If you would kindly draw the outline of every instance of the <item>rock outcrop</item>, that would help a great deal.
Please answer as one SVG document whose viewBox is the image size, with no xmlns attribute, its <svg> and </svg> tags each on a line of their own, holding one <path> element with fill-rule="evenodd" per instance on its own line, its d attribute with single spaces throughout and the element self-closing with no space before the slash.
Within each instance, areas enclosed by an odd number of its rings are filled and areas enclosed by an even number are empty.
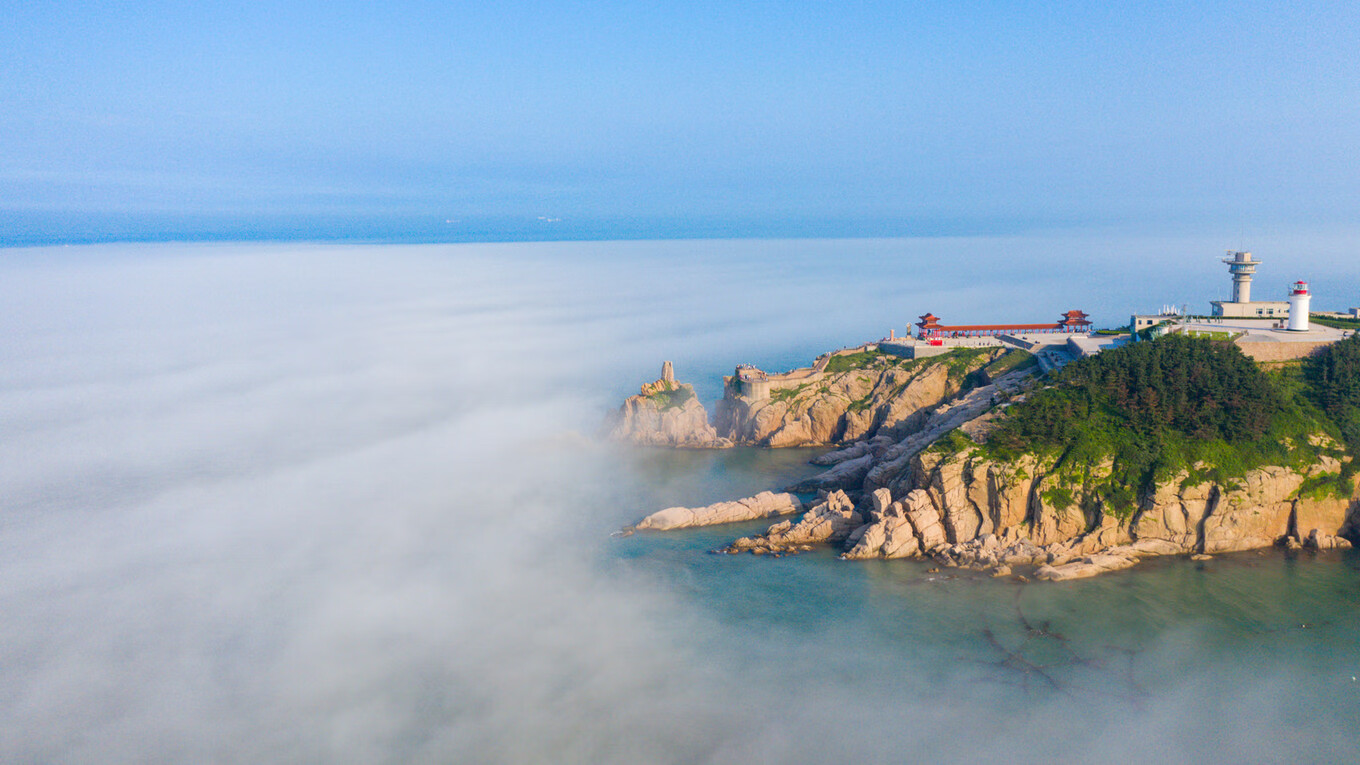
<svg viewBox="0 0 1360 765">
<path fill-rule="evenodd" d="M 974 388 L 928 411 L 920 411 L 911 428 L 896 426 L 888 432 L 902 431 L 892 435 L 885 433 L 821 456 L 814 462 L 832 466 L 830 470 L 803 480 L 788 489 L 803 492 L 837 489 L 851 490 L 890 487 L 899 492 L 910 490 L 903 483 L 913 457 L 948 433 L 994 408 L 999 398 L 1010 396 L 1019 391 L 1029 378 L 1028 373 L 1010 373 L 999 378 L 994 382 Z"/>
<path fill-rule="evenodd" d="M 714 413 L 717 432 L 735 443 L 771 447 L 822 445 L 853 442 L 886 433 L 895 441 L 903 434 L 917 429 L 932 409 L 957 395 L 967 375 L 1006 353 L 1004 348 L 971 349 L 966 355 L 914 360 L 901 359 L 869 349 L 839 356 L 821 357 L 813 368 L 773 376 L 752 368 L 740 368 L 725 380 L 724 396 Z"/>
<path fill-rule="evenodd" d="M 1348 549 L 1352 547 L 1351 542 L 1341 537 L 1323 533 L 1318 529 L 1312 529 L 1302 542 L 1302 546 L 1307 549 L 1319 550 L 1340 549 Z"/>
<path fill-rule="evenodd" d="M 692 385 L 675 382 L 671 364 L 668 360 L 664 365 L 661 379 L 643 385 L 639 395 L 629 397 L 605 424 L 608 439 L 641 445 L 689 448 L 727 448 L 733 445 L 731 441 L 721 437 L 710 423 L 706 409 L 699 400 Z"/>
<path fill-rule="evenodd" d="M 750 552 L 758 554 L 804 551 L 814 544 L 841 542 L 863 524 L 863 517 L 857 512 L 851 499 L 843 492 L 838 491 L 823 495 L 796 523 L 789 520 L 782 521 L 770 527 L 764 535 L 752 538 L 740 538 L 722 551 L 727 553 Z"/>
<path fill-rule="evenodd" d="M 695 508 L 677 507 L 667 508 L 647 516 L 632 527 L 639 530 L 669 530 L 761 519 L 802 512 L 803 504 L 794 494 L 777 494 L 767 491 L 752 497 Z"/>
<path fill-rule="evenodd" d="M 1078 561 L 1055 565 L 1046 565 L 1039 567 L 1035 574 L 1037 578 L 1050 581 L 1084 578 L 1111 571 L 1132 567 L 1138 562 L 1140 556 L 1131 547 L 1116 547 L 1085 557 Z"/>
<path fill-rule="evenodd" d="M 905 500 L 893 502 L 889 490 L 879 489 L 871 494 L 873 505 L 870 515 L 870 522 L 854 532 L 849 540 L 851 545 L 842 557 L 847 559 L 890 558 L 912 557 L 938 546 L 942 541 L 942 530 L 928 494 L 920 490 L 912 492 Z"/>
</svg>

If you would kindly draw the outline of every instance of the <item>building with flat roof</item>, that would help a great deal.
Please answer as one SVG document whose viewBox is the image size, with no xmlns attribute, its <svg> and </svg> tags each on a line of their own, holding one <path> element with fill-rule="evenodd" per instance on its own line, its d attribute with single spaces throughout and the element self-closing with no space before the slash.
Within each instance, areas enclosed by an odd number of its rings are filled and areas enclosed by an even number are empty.
<svg viewBox="0 0 1360 765">
<path fill-rule="evenodd" d="M 1137 314 L 1131 315 L 1129 326 L 1130 333 L 1135 334 L 1140 331 L 1161 324 L 1178 320 L 1185 314 L 1176 306 L 1164 305 L 1159 314 Z"/>
<path fill-rule="evenodd" d="M 1237 303 L 1226 301 L 1211 301 L 1212 315 L 1217 317 L 1238 318 L 1258 318 L 1273 319 L 1286 318 L 1289 314 L 1289 301 L 1256 301 L 1248 303 Z"/>
</svg>

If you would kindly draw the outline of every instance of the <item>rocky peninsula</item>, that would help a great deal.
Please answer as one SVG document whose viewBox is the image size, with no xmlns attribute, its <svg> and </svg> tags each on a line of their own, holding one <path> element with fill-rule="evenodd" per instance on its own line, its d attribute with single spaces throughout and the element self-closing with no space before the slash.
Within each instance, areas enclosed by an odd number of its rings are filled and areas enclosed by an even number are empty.
<svg viewBox="0 0 1360 765">
<path fill-rule="evenodd" d="M 830 545 L 846 560 L 923 558 L 941 565 L 1049 580 L 1080 578 L 1132 566 L 1142 559 L 1162 555 L 1200 556 L 1274 546 L 1320 550 L 1349 547 L 1360 531 L 1360 338 L 1351 337 L 1304 361 L 1258 365 L 1230 343 L 1172 335 L 1083 358 L 1052 374 L 1042 374 L 1023 351 L 960 349 L 927 359 L 901 359 L 869 349 L 821 357 L 813 368 L 775 377 L 740 368 L 728 379 L 712 425 L 691 413 L 690 444 L 778 446 L 829 444 L 841 447 L 815 460 L 829 469 L 787 490 L 701 508 L 669 508 L 640 522 L 636 529 L 669 529 L 795 514 L 759 535 L 735 540 L 719 552 L 784 555 Z M 618 417 L 635 424 L 612 432 L 635 443 L 677 443 L 672 433 L 650 433 L 631 398 Z M 760 388 L 773 377 L 778 388 Z"/>
</svg>

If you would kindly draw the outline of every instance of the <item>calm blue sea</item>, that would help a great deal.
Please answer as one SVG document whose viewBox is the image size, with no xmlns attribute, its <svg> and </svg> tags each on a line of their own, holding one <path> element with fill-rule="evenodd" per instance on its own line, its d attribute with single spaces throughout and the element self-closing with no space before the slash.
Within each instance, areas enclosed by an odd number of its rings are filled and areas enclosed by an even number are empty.
<svg viewBox="0 0 1360 765">
<path fill-rule="evenodd" d="M 782 369 L 808 364 L 818 352 L 902 332 L 927 310 L 951 322 L 1042 321 L 1079 307 L 1105 327 L 1169 303 L 1203 307 L 1229 290 L 1221 250 L 1248 245 L 1262 260 L 1254 293 L 1266 298 L 1308 278 L 1319 310 L 1354 306 L 1360 283 L 1350 235 L 1277 235 L 1251 244 L 1221 239 L 1061 233 L 1020 237 L 827 240 L 704 240 L 412 245 L 270 243 L 120 244 L 0 250 L 0 708 L 0 759 L 8 761 L 710 762 L 1355 761 L 1360 720 L 1360 555 L 1251 552 L 1199 562 L 1166 559 L 1089 581 L 1039 585 L 944 571 L 916 561 L 847 563 L 826 552 L 774 559 L 707 552 L 761 524 L 615 538 L 611 532 L 660 507 L 742 497 L 808 475 L 815 450 L 686 452 L 615 447 L 594 438 L 604 415 L 668 361 L 711 402 L 736 363 Z"/>
</svg>

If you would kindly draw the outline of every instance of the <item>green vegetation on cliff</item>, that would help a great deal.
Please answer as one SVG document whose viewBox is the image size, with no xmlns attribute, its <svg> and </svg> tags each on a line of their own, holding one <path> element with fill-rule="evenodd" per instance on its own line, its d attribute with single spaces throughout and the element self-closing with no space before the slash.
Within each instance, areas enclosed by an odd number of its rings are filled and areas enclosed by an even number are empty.
<svg viewBox="0 0 1360 765">
<path fill-rule="evenodd" d="M 691 387 L 685 385 L 669 390 L 663 390 L 652 394 L 648 398 L 655 403 L 658 409 L 663 411 L 682 407 L 696 397 Z"/>
<path fill-rule="evenodd" d="M 1075 362 L 1056 375 L 1053 384 L 1011 407 L 983 449 L 992 457 L 1008 461 L 1028 452 L 1054 464 L 1054 480 L 1046 484 L 1045 499 L 1062 507 L 1076 503 L 1088 510 L 1098 504 L 1117 516 L 1132 513 L 1139 495 L 1156 483 L 1186 472 L 1192 481 L 1209 480 L 1230 483 L 1256 467 L 1278 465 L 1304 470 L 1324 456 L 1341 457 L 1335 440 L 1344 436 L 1353 453 L 1360 444 L 1356 412 L 1360 410 L 1360 340 L 1341 342 L 1305 367 L 1286 365 L 1267 373 L 1242 354 L 1234 344 L 1170 334 L 1156 341 L 1135 343 Z"/>
<path fill-rule="evenodd" d="M 854 353 L 847 353 L 834 356 L 829 360 L 825 370 L 826 374 L 837 374 L 856 369 L 865 368 L 882 359 L 889 358 L 884 354 L 876 350 L 872 351 L 867 350 Z"/>
<path fill-rule="evenodd" d="M 1147 437 L 1176 433 L 1200 440 L 1236 441 L 1261 437 L 1285 408 L 1282 396 L 1262 371 L 1233 345 L 1171 334 L 1155 342 L 1136 343 L 1070 364 L 1055 377 L 1058 384 L 1037 394 L 1024 406 L 1015 408 L 995 438 L 1015 446 L 1030 443 L 1054 445 L 1069 444 L 1086 432 L 1085 423 L 1092 417 L 1109 418 L 1111 424 Z"/>
<path fill-rule="evenodd" d="M 1008 372 L 1031 368 L 1038 365 L 1038 359 L 1030 352 L 1018 349 L 1011 349 L 999 358 L 985 366 L 983 370 L 990 377 L 994 379 Z"/>
<path fill-rule="evenodd" d="M 780 388 L 772 391 L 770 397 L 773 402 L 786 402 L 791 401 L 799 396 L 808 388 L 810 384 L 806 383 L 790 388 Z"/>
<path fill-rule="evenodd" d="M 1030 369 L 1038 366 L 1038 359 L 1030 352 L 1018 349 L 1011 349 L 982 366 L 963 374 L 971 365 L 975 365 L 980 357 L 973 348 L 951 353 L 950 379 L 956 380 L 962 375 L 962 387 L 967 390 L 989 383 L 1010 372 Z M 965 357 L 954 356 L 959 353 L 973 354 Z"/>
<path fill-rule="evenodd" d="M 961 382 L 972 372 L 987 363 L 993 357 L 1001 353 L 996 347 L 980 347 L 978 348 L 961 348 L 953 349 L 941 356 L 933 357 L 946 365 L 948 379 L 953 382 Z"/>
<path fill-rule="evenodd" d="M 997 374 L 1016 368 L 1024 368 L 1035 363 L 1032 355 L 1025 351 L 1013 350 L 1002 355 L 1002 351 L 994 346 L 973 348 L 967 347 L 951 349 L 947 352 L 939 355 L 913 359 L 903 358 L 876 350 L 868 350 L 834 355 L 828 362 L 824 372 L 830 376 L 856 370 L 874 371 L 895 368 L 914 371 L 936 364 L 945 364 L 951 379 L 957 381 L 998 354 L 1002 356 L 991 364 L 1007 363 L 998 369 Z"/>
<path fill-rule="evenodd" d="M 1360 335 L 1352 335 L 1344 341 L 1334 344 L 1307 365 L 1306 375 L 1313 399 L 1339 428 L 1352 453 L 1360 455 Z"/>
</svg>

